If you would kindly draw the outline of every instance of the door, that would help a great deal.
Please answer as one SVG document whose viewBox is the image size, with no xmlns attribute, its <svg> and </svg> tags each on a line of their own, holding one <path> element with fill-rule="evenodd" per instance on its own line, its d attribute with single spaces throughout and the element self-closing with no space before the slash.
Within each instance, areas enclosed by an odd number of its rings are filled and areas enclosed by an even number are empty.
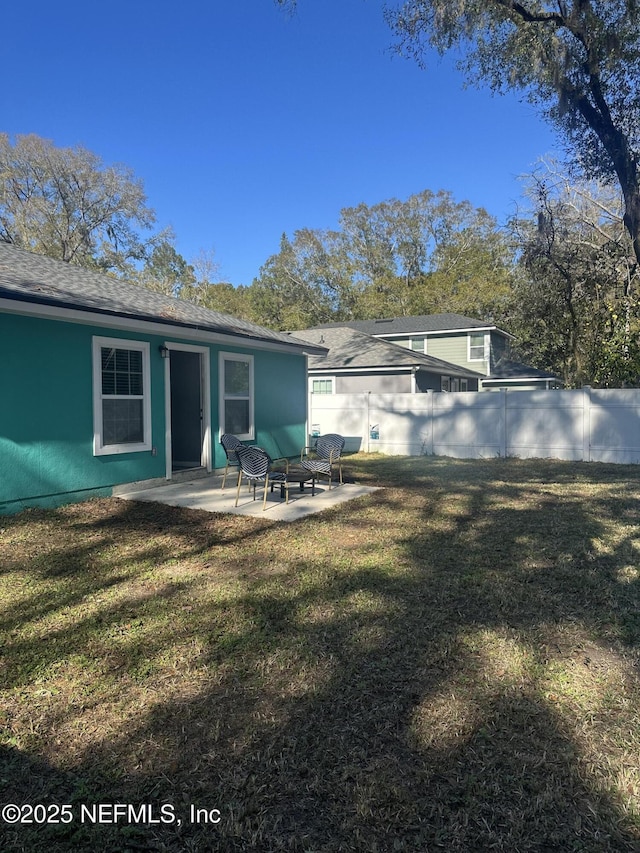
<svg viewBox="0 0 640 853">
<path fill-rule="evenodd" d="M 173 472 L 201 467 L 203 462 L 203 377 L 201 353 L 176 349 L 172 349 L 170 355 L 170 400 L 171 468 Z"/>
</svg>

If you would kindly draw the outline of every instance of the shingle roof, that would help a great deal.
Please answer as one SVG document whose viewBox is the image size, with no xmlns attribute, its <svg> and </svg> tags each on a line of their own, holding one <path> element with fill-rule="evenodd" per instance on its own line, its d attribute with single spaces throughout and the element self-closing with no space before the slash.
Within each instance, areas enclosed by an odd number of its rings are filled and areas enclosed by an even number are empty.
<svg viewBox="0 0 640 853">
<path fill-rule="evenodd" d="M 482 374 L 374 337 L 348 327 L 323 327 L 292 332 L 296 337 L 329 348 L 327 356 L 309 356 L 309 371 L 322 370 L 367 369 L 372 370 L 383 367 L 411 368 L 416 367 L 431 373 L 468 378 L 481 378 Z"/>
<path fill-rule="evenodd" d="M 455 331 L 478 328 L 495 330 L 501 332 L 495 325 L 454 313 L 438 314 L 356 321 L 326 324 L 317 328 L 341 327 L 345 326 L 372 335 L 404 334 Z"/>
<path fill-rule="evenodd" d="M 98 314 L 132 318 L 137 320 L 198 329 L 202 331 L 238 336 L 249 340 L 281 344 L 291 348 L 308 349 L 304 343 L 285 333 L 273 331 L 226 314 L 198 306 L 185 300 L 172 298 L 125 282 L 111 275 L 91 270 L 17 248 L 0 240 L 0 297 L 25 302 L 93 312 Z"/>
<path fill-rule="evenodd" d="M 484 382 L 498 381 L 507 379 L 520 380 L 558 380 L 557 375 L 525 364 L 507 359 L 501 359 L 495 366 L 491 374 L 485 378 Z"/>
</svg>

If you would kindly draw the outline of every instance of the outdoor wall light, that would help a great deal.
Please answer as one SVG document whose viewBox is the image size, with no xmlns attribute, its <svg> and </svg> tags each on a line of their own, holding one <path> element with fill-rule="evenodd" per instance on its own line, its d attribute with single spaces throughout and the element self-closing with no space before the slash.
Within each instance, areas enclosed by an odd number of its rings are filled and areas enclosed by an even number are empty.
<svg viewBox="0 0 640 853">
<path fill-rule="evenodd" d="M 170 352 L 170 351 L 168 347 L 164 345 L 160 345 L 159 347 L 159 351 L 162 358 L 165 359 L 169 358 Z"/>
</svg>

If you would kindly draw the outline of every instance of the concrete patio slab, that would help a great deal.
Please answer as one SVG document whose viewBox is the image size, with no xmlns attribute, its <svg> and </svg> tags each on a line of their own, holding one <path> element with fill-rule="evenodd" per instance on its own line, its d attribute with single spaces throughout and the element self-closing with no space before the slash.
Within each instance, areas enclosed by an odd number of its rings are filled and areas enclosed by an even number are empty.
<svg viewBox="0 0 640 853">
<path fill-rule="evenodd" d="M 229 513 L 259 517 L 275 521 L 291 522 L 324 510 L 361 496 L 375 492 L 376 488 L 355 484 L 333 485 L 330 491 L 326 482 L 316 484 L 315 495 L 311 495 L 311 484 L 307 485 L 302 493 L 296 488 L 290 489 L 289 505 L 280 496 L 280 488 L 276 485 L 273 492 L 268 493 L 266 509 L 262 509 L 262 488 L 258 485 L 255 502 L 251 490 L 243 483 L 237 509 L 234 505 L 236 496 L 236 478 L 228 478 L 226 488 L 221 490 L 222 476 L 214 475 L 144 488 L 133 488 L 129 491 L 121 487 L 113 495 L 124 500 L 149 501 L 219 513 Z"/>
</svg>

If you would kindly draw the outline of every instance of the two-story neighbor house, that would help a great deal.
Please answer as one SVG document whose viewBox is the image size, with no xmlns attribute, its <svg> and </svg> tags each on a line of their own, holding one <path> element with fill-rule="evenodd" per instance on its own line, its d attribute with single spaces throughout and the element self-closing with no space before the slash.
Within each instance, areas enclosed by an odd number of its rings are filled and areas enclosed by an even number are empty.
<svg viewBox="0 0 640 853">
<path fill-rule="evenodd" d="M 513 336 L 494 325 L 454 313 L 438 314 L 325 324 L 317 329 L 345 326 L 371 336 L 409 349 L 413 352 L 422 354 L 483 375 L 478 391 L 501 388 L 526 389 L 546 389 L 556 387 L 560 384 L 555 375 L 512 360 L 510 356 L 510 346 Z M 462 390 L 453 376 L 449 381 L 444 377 L 441 390 L 449 391 Z"/>
<path fill-rule="evenodd" d="M 412 351 L 381 339 L 377 339 L 349 327 L 302 329 L 293 333 L 295 337 L 329 349 L 325 354 L 310 354 L 308 360 L 309 389 L 312 394 L 356 393 L 366 391 L 377 393 L 415 393 L 447 390 L 478 391 L 482 375 L 475 371 L 420 352 Z"/>
</svg>

